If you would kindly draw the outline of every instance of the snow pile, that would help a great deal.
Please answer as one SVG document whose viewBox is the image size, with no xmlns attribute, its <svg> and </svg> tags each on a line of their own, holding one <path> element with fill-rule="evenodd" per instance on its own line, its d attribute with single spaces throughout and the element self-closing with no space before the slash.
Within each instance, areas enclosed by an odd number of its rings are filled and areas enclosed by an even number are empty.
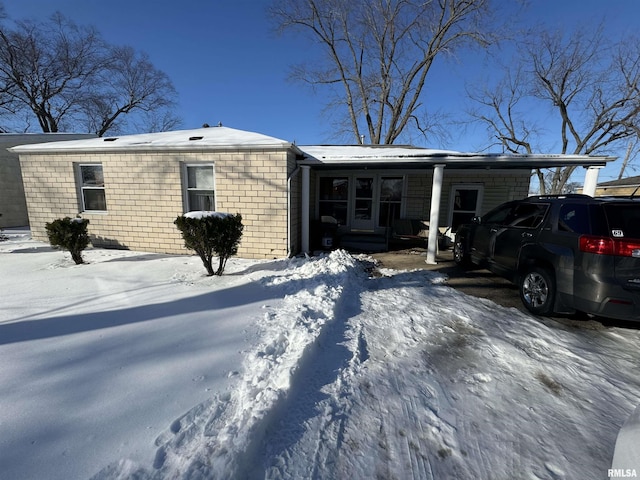
<svg viewBox="0 0 640 480">
<path fill-rule="evenodd" d="M 435 272 L 382 270 L 368 277 L 363 260 L 339 251 L 320 257 L 260 262 L 232 259 L 225 277 L 203 277 L 197 258 L 101 250 L 86 250 L 88 265 L 74 266 L 66 256 L 42 244 L 17 237 L 0 245 L 2 307 L 0 311 L 1 405 L 0 463 L 7 478 L 76 478 L 113 479 L 356 478 L 483 479 L 487 478 L 600 479 L 608 476 L 618 432 L 640 399 L 640 332 L 632 328 L 606 327 L 597 322 L 565 323 L 535 317 L 451 290 Z M 621 432 L 618 446 L 640 444 L 637 409 Z M 617 459 L 634 459 L 634 451 L 616 450 Z"/>
<path fill-rule="evenodd" d="M 278 287 L 283 288 L 284 298 L 277 306 L 263 305 L 265 312 L 259 325 L 262 332 L 262 339 L 256 349 L 248 354 L 244 363 L 242 379 L 231 390 L 218 396 L 206 405 L 201 405 L 171 425 L 170 431 L 155 441 L 159 446 L 154 463 L 154 478 L 244 478 L 251 472 L 254 450 L 259 449 L 270 427 L 283 409 L 291 390 L 292 380 L 328 323 L 335 321 L 337 308 L 346 287 L 358 282 L 358 274 L 361 270 L 353 258 L 344 252 L 339 251 L 312 262 L 298 260 L 296 265 L 273 277 L 262 279 L 261 283 L 267 288 Z"/>
</svg>

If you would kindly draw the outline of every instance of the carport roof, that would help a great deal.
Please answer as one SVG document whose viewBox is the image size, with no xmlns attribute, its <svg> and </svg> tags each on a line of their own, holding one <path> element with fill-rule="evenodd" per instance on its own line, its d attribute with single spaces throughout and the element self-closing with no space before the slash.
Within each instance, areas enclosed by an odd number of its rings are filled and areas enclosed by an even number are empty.
<svg viewBox="0 0 640 480">
<path fill-rule="evenodd" d="M 459 168 L 504 169 L 515 168 L 524 169 L 575 166 L 593 167 L 603 166 L 617 158 L 609 156 L 597 156 L 550 154 L 538 154 L 528 155 L 468 153 L 454 151 L 429 149 L 409 146 L 379 145 L 361 145 L 343 146 L 320 145 L 316 146 L 298 146 L 304 157 L 298 161 L 298 165 L 307 165 L 318 169 L 397 168 L 415 169 L 428 168 L 438 165 L 444 165 L 448 168 Z"/>
</svg>

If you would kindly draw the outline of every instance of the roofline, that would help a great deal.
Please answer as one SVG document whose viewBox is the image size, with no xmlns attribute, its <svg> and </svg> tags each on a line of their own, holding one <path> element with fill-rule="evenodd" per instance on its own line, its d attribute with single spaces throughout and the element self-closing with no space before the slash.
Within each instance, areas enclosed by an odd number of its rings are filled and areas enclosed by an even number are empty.
<svg viewBox="0 0 640 480">
<path fill-rule="evenodd" d="M 609 162 L 614 161 L 617 157 L 607 156 L 553 155 L 540 155 L 454 154 L 436 154 L 428 155 L 395 156 L 363 158 L 336 157 L 320 159 L 309 157 L 298 161 L 298 165 L 306 165 L 320 169 L 352 169 L 368 167 L 385 168 L 418 168 L 431 167 L 438 165 L 454 168 L 486 169 L 495 168 L 546 168 L 570 166 L 603 167 Z"/>
<path fill-rule="evenodd" d="M 296 154 L 303 154 L 296 145 L 289 142 L 284 142 L 280 144 L 273 143 L 269 144 L 236 144 L 214 145 L 165 145 L 150 145 L 146 143 L 138 145 L 107 145 L 86 146 L 82 148 L 70 148 L 63 145 L 55 146 L 49 145 L 43 148 L 37 148 L 37 145 L 44 145 L 46 144 L 28 145 L 21 145 L 7 149 L 13 152 L 21 154 L 64 153 L 78 153 L 80 154 L 88 152 L 96 153 L 120 152 L 148 152 L 169 151 L 192 152 L 215 151 L 259 150 L 289 149 L 292 148 Z"/>
<path fill-rule="evenodd" d="M 26 154 L 72 153 L 147 152 L 206 152 L 264 150 L 272 151 L 277 150 L 292 150 L 298 155 L 302 154 L 291 142 L 281 139 L 254 132 L 249 132 L 228 127 L 224 127 L 220 124 L 216 127 L 205 127 L 192 129 L 109 136 L 83 139 L 77 141 L 61 142 L 53 141 L 20 145 L 12 149 L 13 153 Z"/>
</svg>

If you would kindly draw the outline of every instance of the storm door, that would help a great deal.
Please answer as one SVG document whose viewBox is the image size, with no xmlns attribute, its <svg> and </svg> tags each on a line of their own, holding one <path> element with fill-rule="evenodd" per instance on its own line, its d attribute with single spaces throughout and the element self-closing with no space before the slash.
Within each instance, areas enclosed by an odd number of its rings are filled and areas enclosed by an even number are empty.
<svg viewBox="0 0 640 480">
<path fill-rule="evenodd" d="M 373 231 L 375 226 L 374 197 L 374 189 L 375 180 L 374 176 L 358 176 L 354 178 L 355 194 L 352 210 L 352 229 L 357 230 L 362 230 Z"/>
</svg>

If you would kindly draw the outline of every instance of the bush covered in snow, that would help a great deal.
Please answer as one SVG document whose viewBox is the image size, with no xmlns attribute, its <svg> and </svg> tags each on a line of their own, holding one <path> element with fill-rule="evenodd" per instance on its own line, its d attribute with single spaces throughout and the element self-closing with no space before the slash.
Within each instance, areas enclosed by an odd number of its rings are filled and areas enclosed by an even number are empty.
<svg viewBox="0 0 640 480">
<path fill-rule="evenodd" d="M 237 253 L 243 229 L 242 218 L 240 214 L 233 215 L 219 212 L 190 212 L 182 216 L 178 216 L 174 223 L 181 232 L 186 248 L 193 250 L 200 256 L 209 276 L 216 275 L 222 275 L 228 259 Z M 219 256 L 218 270 L 214 271 L 212 265 L 213 256 Z"/>
<path fill-rule="evenodd" d="M 89 220 L 80 218 L 73 218 L 65 217 L 46 224 L 45 226 L 50 244 L 54 247 L 69 251 L 75 263 L 80 264 L 84 263 L 82 256 L 82 252 L 90 243 L 87 227 Z"/>
</svg>

